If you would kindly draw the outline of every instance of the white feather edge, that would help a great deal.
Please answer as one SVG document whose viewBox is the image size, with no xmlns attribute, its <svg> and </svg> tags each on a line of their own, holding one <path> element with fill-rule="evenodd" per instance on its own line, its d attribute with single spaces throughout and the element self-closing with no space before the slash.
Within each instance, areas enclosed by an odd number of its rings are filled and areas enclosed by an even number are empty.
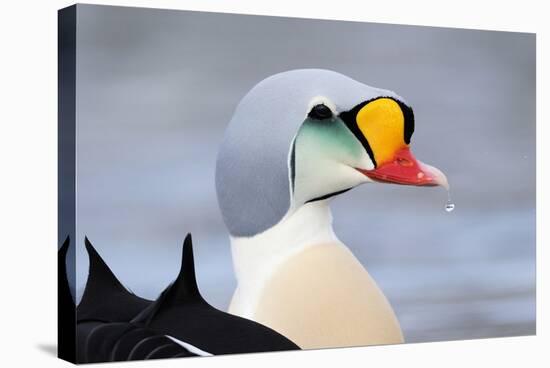
<svg viewBox="0 0 550 368">
<path fill-rule="evenodd" d="M 171 336 L 167 335 L 164 335 L 168 338 L 177 344 L 183 347 L 192 353 L 196 354 L 200 356 L 213 356 L 213 354 L 209 353 L 198 348 L 190 344 L 177 339 Z"/>
</svg>

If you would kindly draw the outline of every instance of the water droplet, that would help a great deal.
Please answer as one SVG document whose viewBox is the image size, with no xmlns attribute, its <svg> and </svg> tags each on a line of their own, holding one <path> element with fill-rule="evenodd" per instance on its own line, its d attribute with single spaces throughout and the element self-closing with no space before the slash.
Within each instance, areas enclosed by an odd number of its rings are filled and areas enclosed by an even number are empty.
<svg viewBox="0 0 550 368">
<path fill-rule="evenodd" d="M 447 200 L 445 207 L 445 211 L 447 212 L 451 212 L 455 209 L 455 205 L 451 199 L 450 190 L 447 190 L 448 197 Z"/>
</svg>

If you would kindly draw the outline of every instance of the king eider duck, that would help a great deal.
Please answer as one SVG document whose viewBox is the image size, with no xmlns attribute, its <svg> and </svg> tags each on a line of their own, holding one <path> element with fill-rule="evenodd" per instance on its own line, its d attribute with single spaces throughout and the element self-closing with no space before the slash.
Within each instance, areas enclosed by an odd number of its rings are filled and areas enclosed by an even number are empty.
<svg viewBox="0 0 550 368">
<path fill-rule="evenodd" d="M 250 90 L 238 105 L 228 126 L 219 151 L 216 168 L 216 190 L 223 219 L 229 231 L 237 286 L 229 307 L 229 313 L 259 322 L 287 337 L 303 349 L 398 343 L 403 342 L 403 335 L 392 307 L 369 273 L 333 232 L 329 199 L 362 184 L 376 182 L 421 186 L 448 186 L 446 177 L 441 171 L 417 160 L 409 148 L 414 129 L 414 112 L 405 99 L 391 91 L 368 86 L 336 72 L 316 69 L 304 69 L 285 72 L 268 77 Z"/>
</svg>

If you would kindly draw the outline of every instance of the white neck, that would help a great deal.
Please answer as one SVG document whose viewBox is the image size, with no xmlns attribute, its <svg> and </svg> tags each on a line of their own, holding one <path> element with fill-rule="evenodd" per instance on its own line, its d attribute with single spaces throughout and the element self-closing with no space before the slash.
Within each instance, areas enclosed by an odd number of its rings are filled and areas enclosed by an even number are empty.
<svg viewBox="0 0 550 368">
<path fill-rule="evenodd" d="M 293 255 L 312 245 L 330 242 L 340 243 L 332 230 L 332 217 L 327 199 L 306 204 L 286 216 L 275 226 L 259 234 L 249 238 L 239 237 L 231 237 L 232 253 L 235 273 L 238 283 L 237 291 L 230 308 L 230 312 L 244 316 L 251 316 L 254 310 L 255 304 L 250 302 L 258 299 L 263 286 L 277 266 Z M 244 305 L 242 300 L 248 301 Z"/>
</svg>

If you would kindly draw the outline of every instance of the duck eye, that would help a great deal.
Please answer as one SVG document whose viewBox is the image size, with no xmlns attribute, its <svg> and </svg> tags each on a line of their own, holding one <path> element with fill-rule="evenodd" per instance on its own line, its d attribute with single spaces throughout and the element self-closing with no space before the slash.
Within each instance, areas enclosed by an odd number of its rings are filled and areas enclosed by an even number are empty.
<svg viewBox="0 0 550 368">
<path fill-rule="evenodd" d="M 331 118 L 333 115 L 332 111 L 329 107 L 324 104 L 321 103 L 314 106 L 311 110 L 308 115 L 308 117 L 313 119 L 320 120 Z"/>
</svg>

